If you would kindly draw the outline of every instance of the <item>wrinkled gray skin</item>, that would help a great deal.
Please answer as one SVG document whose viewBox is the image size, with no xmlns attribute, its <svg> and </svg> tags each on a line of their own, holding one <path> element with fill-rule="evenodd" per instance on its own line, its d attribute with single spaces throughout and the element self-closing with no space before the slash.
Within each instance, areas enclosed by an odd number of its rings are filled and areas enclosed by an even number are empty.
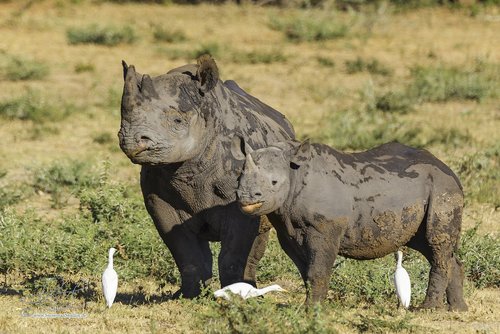
<svg viewBox="0 0 500 334">
<path fill-rule="evenodd" d="M 321 144 L 299 143 L 288 141 L 253 151 L 247 144 L 244 151 L 234 152 L 235 157 L 245 160 L 245 167 L 239 183 L 238 198 L 243 211 L 256 215 L 267 214 L 277 232 L 281 246 L 297 266 L 305 283 L 309 287 L 307 298 L 309 303 L 324 300 L 327 293 L 331 271 L 337 254 L 359 260 L 380 258 L 395 251 L 402 246 L 408 246 L 422 253 L 431 264 L 427 294 L 421 308 L 442 307 L 445 292 L 450 310 L 467 310 L 463 295 L 464 272 L 456 254 L 460 231 L 463 206 L 463 193 L 459 180 L 447 166 L 427 151 L 415 149 L 396 143 L 389 143 L 361 153 L 343 153 Z"/>
<path fill-rule="evenodd" d="M 235 160 L 230 153 L 231 137 L 236 133 L 257 147 L 262 147 L 272 142 L 294 138 L 293 128 L 283 115 L 246 93 L 232 81 L 226 86 L 219 80 L 217 66 L 210 56 L 201 56 L 197 65 L 186 65 L 154 78 L 137 73 L 134 67 L 123 63 L 125 81 L 121 109 L 121 127 L 118 134 L 121 148 L 133 163 L 141 164 L 141 186 L 146 207 L 160 235 L 171 252 L 181 274 L 182 286 L 178 293 L 190 298 L 199 295 L 201 284 L 206 284 L 212 276 L 212 256 L 208 241 L 221 241 L 219 260 L 220 283 L 224 286 L 241 280 L 255 285 L 256 265 L 264 253 L 269 228 L 259 228 L 259 218 L 242 214 L 236 202 L 235 192 L 244 161 Z"/>
</svg>

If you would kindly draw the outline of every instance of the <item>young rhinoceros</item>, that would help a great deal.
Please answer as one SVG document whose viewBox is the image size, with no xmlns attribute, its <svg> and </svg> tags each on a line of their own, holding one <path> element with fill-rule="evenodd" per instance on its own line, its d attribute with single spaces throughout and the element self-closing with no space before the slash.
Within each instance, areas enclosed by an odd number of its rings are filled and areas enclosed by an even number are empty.
<svg viewBox="0 0 500 334">
<path fill-rule="evenodd" d="M 408 246 L 422 253 L 431 264 L 427 293 L 422 308 L 442 307 L 445 291 L 450 310 L 467 310 L 463 295 L 463 282 L 464 276 L 462 265 L 455 254 L 460 234 L 463 205 L 463 194 L 461 185 L 455 174 L 442 162 L 427 151 L 411 148 L 398 143 L 389 143 L 361 153 L 344 153 L 321 144 L 300 143 L 288 141 L 253 151 L 247 144 L 233 145 L 233 155 L 241 159 L 246 158 L 237 193 L 242 212 L 253 215 L 268 215 L 276 230 L 281 246 L 297 266 L 304 281 L 309 288 L 307 294 L 308 303 L 325 300 L 332 268 L 337 254 L 360 260 L 380 258 L 393 252 L 402 246 Z M 245 146 L 245 152 L 236 150 Z"/>
</svg>

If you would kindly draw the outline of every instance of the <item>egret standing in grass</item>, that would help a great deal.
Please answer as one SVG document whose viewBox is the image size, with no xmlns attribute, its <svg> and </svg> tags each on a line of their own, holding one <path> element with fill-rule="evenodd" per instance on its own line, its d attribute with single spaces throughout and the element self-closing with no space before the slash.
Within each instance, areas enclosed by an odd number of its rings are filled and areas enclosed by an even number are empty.
<svg viewBox="0 0 500 334">
<path fill-rule="evenodd" d="M 228 300 L 231 300 L 230 294 L 240 295 L 239 296 L 244 299 L 255 297 L 259 296 L 271 291 L 279 291 L 288 292 L 277 284 L 266 287 L 259 289 L 255 288 L 250 284 L 242 282 L 238 282 L 227 286 L 214 292 L 214 296 L 217 298 L 224 298 Z"/>
<path fill-rule="evenodd" d="M 398 299 L 398 308 L 400 303 L 404 308 L 408 308 L 410 304 L 411 294 L 411 284 L 409 276 L 406 270 L 402 266 L 402 252 L 397 250 L 397 265 L 396 270 L 394 276 L 394 282 Z"/>
<path fill-rule="evenodd" d="M 110 308 L 112 305 L 115 298 L 117 292 L 118 282 L 118 276 L 116 272 L 113 267 L 113 256 L 116 251 L 116 248 L 110 248 L 108 258 L 108 265 L 102 276 L 102 284 L 103 292 L 106 302 L 107 307 Z"/>
</svg>

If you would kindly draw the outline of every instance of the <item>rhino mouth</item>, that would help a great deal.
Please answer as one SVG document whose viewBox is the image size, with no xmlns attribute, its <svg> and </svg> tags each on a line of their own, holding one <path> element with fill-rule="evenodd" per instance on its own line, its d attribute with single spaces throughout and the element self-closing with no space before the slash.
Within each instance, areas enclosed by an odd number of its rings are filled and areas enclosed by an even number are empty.
<svg viewBox="0 0 500 334">
<path fill-rule="evenodd" d="M 254 212 L 262 206 L 264 202 L 254 202 L 256 203 L 246 204 L 240 204 L 240 207 L 243 212 L 249 214 Z"/>
<path fill-rule="evenodd" d="M 133 151 L 129 154 L 131 158 L 135 158 L 136 157 L 142 153 L 146 151 L 150 150 L 150 147 L 144 146 L 140 146 L 135 150 Z"/>
</svg>

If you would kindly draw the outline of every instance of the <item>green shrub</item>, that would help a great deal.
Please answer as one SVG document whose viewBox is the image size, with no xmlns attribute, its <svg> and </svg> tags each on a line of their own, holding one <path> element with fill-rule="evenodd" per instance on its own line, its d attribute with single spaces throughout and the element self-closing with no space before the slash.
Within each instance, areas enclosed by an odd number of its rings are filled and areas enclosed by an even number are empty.
<svg viewBox="0 0 500 334">
<path fill-rule="evenodd" d="M 240 52 L 234 52 L 231 58 L 234 63 L 255 64 L 268 64 L 280 62 L 282 63 L 286 61 L 288 57 L 279 50 L 274 50 L 272 51 L 262 51 Z"/>
<path fill-rule="evenodd" d="M 44 63 L 28 59 L 18 56 L 9 55 L 4 53 L 0 53 L 0 79 L 15 81 L 20 80 L 39 80 L 43 79 L 48 76 L 49 72 L 49 66 Z"/>
<path fill-rule="evenodd" d="M 95 189 L 89 186 L 76 195 L 81 198 L 81 211 L 53 219 L 45 217 L 41 219 L 34 211 L 18 215 L 11 210 L 0 211 L 0 273 L 5 274 L 15 271 L 27 277 L 36 276 L 70 275 L 76 273 L 98 279 L 107 261 L 107 250 L 113 246 L 121 249 L 115 259 L 115 266 L 124 282 L 139 277 L 150 277 L 158 281 L 166 281 L 177 284 L 179 277 L 173 258 L 159 236 L 144 207 L 139 188 L 132 196 L 129 189 L 134 187 L 110 184 L 101 174 L 101 183 Z"/>
<path fill-rule="evenodd" d="M 238 298 L 234 298 L 230 302 L 224 301 L 220 303 L 213 301 L 206 303 L 206 307 L 202 309 L 197 313 L 195 325 L 202 327 L 206 333 L 316 333 L 338 333 L 332 327 L 332 323 L 336 319 L 327 319 L 326 312 L 322 312 L 321 306 L 317 306 L 312 312 L 307 313 L 302 305 L 277 305 L 264 297 L 262 300 L 257 298 L 245 300 Z"/>
<path fill-rule="evenodd" d="M 331 58 L 327 57 L 322 57 L 320 56 L 316 58 L 318 63 L 323 66 L 325 67 L 329 67 L 333 68 L 335 67 L 335 63 Z"/>
<path fill-rule="evenodd" d="M 392 113 L 405 114 L 413 110 L 413 106 L 414 100 L 406 94 L 402 93 L 394 92 L 389 92 L 382 95 L 376 97 L 375 107 L 379 110 Z"/>
<path fill-rule="evenodd" d="M 91 63 L 77 63 L 74 68 L 75 73 L 92 72 L 96 71 L 95 70 L 95 66 Z"/>
<path fill-rule="evenodd" d="M 208 42 L 210 43 L 205 43 L 201 45 L 191 53 L 189 54 L 192 59 L 194 58 L 195 59 L 202 55 L 207 54 L 209 54 L 214 57 L 218 57 L 220 54 L 221 48 L 219 44 L 215 42 Z"/>
<path fill-rule="evenodd" d="M 373 59 L 365 60 L 358 56 L 355 60 L 347 60 L 345 63 L 347 73 L 351 74 L 366 71 L 372 74 L 376 74 L 386 76 L 392 75 L 392 70 L 378 61 L 379 60 Z"/>
<path fill-rule="evenodd" d="M 67 30 L 67 39 L 69 44 L 96 44 L 109 46 L 113 46 L 122 43 L 129 44 L 135 41 L 136 37 L 133 27 L 127 26 L 118 27 L 110 26 L 99 26 L 94 24 L 86 27 L 74 27 Z"/>
<path fill-rule="evenodd" d="M 172 43 L 181 42 L 187 40 L 187 38 L 183 31 L 179 30 L 170 30 L 160 26 L 155 26 L 153 29 L 153 36 L 155 41 Z"/>
<path fill-rule="evenodd" d="M 43 99 L 39 93 L 31 90 L 26 93 L 18 97 L 5 101 L 0 101 L 0 116 L 9 119 L 29 120 L 40 123 L 41 122 L 59 121 L 67 117 L 70 113 L 70 106 L 66 105 L 58 106 L 49 104 L 45 99 Z"/>
<path fill-rule="evenodd" d="M 349 30 L 348 26 L 340 21 L 333 15 L 321 16 L 310 14 L 288 18 L 279 18 L 273 17 L 270 21 L 269 25 L 272 29 L 283 32 L 288 40 L 296 42 L 302 42 L 321 41 L 342 38 L 348 34 Z"/>
<path fill-rule="evenodd" d="M 110 133 L 108 132 L 103 132 L 99 134 L 98 134 L 93 137 L 93 141 L 96 143 L 103 145 L 112 144 L 116 143 L 116 136 L 114 136 Z"/>
<path fill-rule="evenodd" d="M 464 264 L 466 277 L 472 282 L 476 288 L 483 288 L 487 287 L 500 288 L 500 247 L 498 247 L 500 240 L 499 236 L 486 235 L 482 236 L 477 234 L 478 224 L 475 228 L 465 231 L 462 235 L 461 240 L 461 244 L 459 248 L 459 253 Z"/>
<path fill-rule="evenodd" d="M 34 173 L 34 177 L 33 186 L 36 191 L 40 191 L 51 195 L 52 205 L 55 208 L 61 208 L 66 205 L 67 201 L 71 195 L 75 195 L 84 188 L 94 187 L 98 184 L 98 180 L 91 174 L 88 163 L 77 161 L 69 161 L 61 163 L 56 163 L 51 166 L 43 167 Z"/>
<path fill-rule="evenodd" d="M 322 142 L 341 150 L 352 150 L 356 151 L 368 149 L 388 142 L 395 141 L 410 146 L 418 148 L 423 148 L 430 145 L 441 144 L 447 147 L 457 147 L 470 143 L 474 140 L 468 133 L 464 133 L 455 128 L 425 128 L 420 125 L 415 125 L 413 122 L 407 121 L 393 113 L 382 112 L 377 109 L 373 109 L 369 106 L 359 110 L 355 109 L 334 112 L 326 118 L 322 130 L 311 134 L 307 134 L 312 140 Z"/>
<path fill-rule="evenodd" d="M 466 155 L 455 161 L 453 161 L 451 165 L 458 175 L 463 184 L 466 199 L 483 203 L 491 203 L 496 209 L 500 208 L 500 145 L 495 145 L 470 155 Z"/>
<path fill-rule="evenodd" d="M 419 102 L 444 102 L 455 99 L 470 100 L 480 101 L 487 97 L 494 96 L 499 93 L 495 89 L 500 83 L 500 66 L 482 64 L 478 63 L 472 70 L 466 70 L 456 67 L 431 67 L 427 68 L 418 66 L 412 69 L 412 73 L 413 81 L 408 88 L 408 94 L 412 95 Z"/>
</svg>

